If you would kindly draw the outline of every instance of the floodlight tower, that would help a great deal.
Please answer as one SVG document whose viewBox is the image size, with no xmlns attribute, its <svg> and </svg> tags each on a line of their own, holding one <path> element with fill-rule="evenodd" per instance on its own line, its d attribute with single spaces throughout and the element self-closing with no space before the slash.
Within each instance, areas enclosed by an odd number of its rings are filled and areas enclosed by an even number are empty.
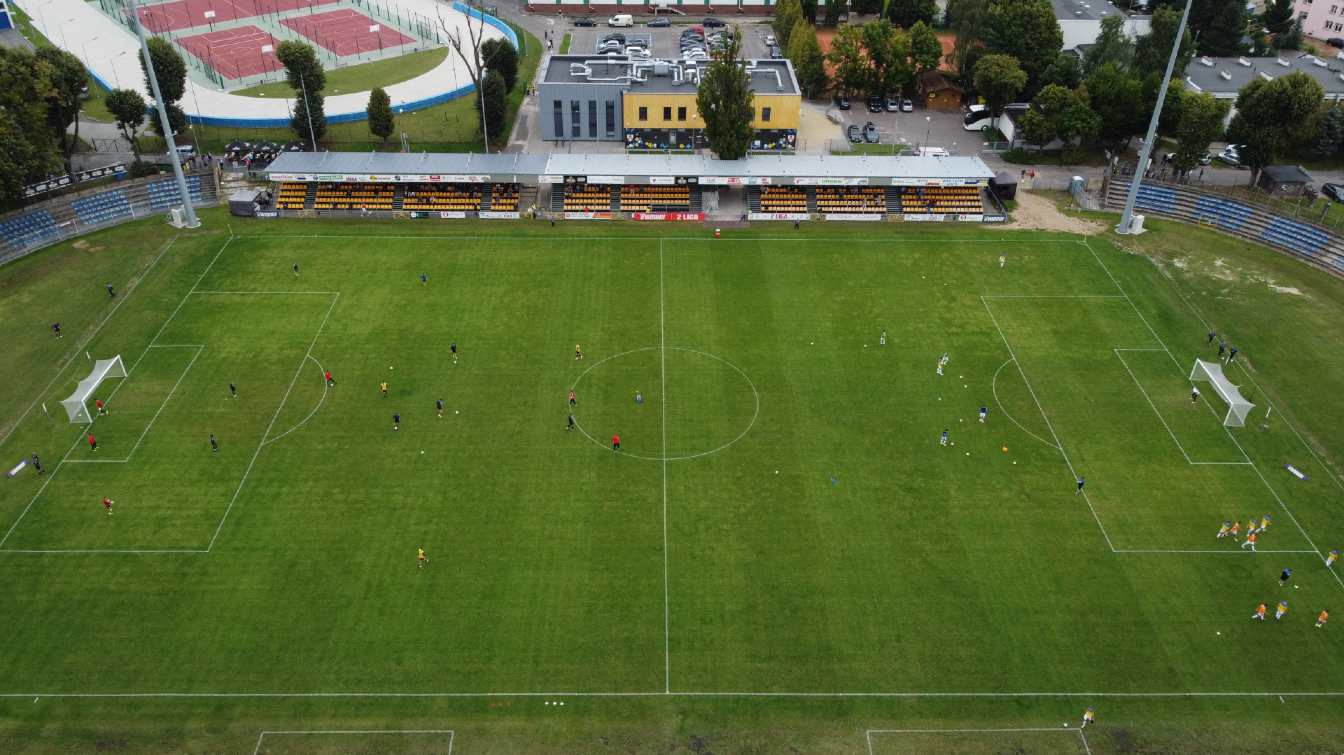
<svg viewBox="0 0 1344 755">
<path fill-rule="evenodd" d="M 139 0 L 130 0 L 132 23 L 139 41 L 147 75 L 156 109 L 159 118 L 180 196 L 182 200 L 186 228 L 198 228 L 201 224 L 194 210 L 177 151 L 170 120 L 163 100 L 144 31 L 138 16 Z"/>
</svg>

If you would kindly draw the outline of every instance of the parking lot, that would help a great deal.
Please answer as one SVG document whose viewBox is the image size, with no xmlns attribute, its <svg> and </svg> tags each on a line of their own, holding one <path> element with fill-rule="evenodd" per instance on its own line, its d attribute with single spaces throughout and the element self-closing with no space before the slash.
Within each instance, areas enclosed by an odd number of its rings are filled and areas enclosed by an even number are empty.
<svg viewBox="0 0 1344 755">
<path fill-rule="evenodd" d="M 928 146 L 944 148 L 953 155 L 974 155 L 979 154 L 984 142 L 981 132 L 964 130 L 962 123 L 962 113 L 958 111 L 943 111 L 920 108 L 917 100 L 914 112 L 894 112 L 871 113 L 866 109 L 866 102 L 864 98 L 851 99 L 851 110 L 839 111 L 845 121 L 836 127 L 836 140 L 847 141 L 845 131 L 850 124 L 855 124 L 861 129 L 870 121 L 877 127 L 881 144 L 902 143 L 914 146 Z M 836 110 L 833 103 L 831 109 Z"/>
<path fill-rule="evenodd" d="M 620 33 L 630 41 L 639 38 L 648 38 L 650 57 L 661 59 L 675 59 L 680 57 L 680 39 L 682 31 L 690 27 L 700 25 L 701 17 L 693 21 L 682 19 L 673 20 L 670 26 L 649 28 L 647 24 L 651 17 L 636 17 L 636 26 L 623 28 L 610 28 L 606 26 L 606 17 L 594 17 L 597 27 L 577 27 L 569 29 L 571 36 L 570 54 L 584 55 L 596 54 L 601 40 L 611 33 Z M 772 34 L 769 24 L 764 21 L 746 21 L 723 18 L 729 29 L 736 24 L 741 31 L 743 56 L 747 58 L 769 58 L 769 52 L 766 42 L 766 36 Z M 715 28 L 708 28 L 705 32 L 714 32 Z"/>
</svg>

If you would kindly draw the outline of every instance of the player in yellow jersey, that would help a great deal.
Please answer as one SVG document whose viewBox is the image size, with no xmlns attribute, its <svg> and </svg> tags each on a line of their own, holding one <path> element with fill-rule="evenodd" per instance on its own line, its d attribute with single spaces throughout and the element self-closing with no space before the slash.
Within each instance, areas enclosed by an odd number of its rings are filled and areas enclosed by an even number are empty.
<svg viewBox="0 0 1344 755">
<path fill-rule="evenodd" d="M 1337 549 L 1333 549 L 1327 556 L 1325 560 L 1325 564 L 1328 568 L 1332 567 L 1334 562 L 1338 560 L 1340 556 L 1340 551 Z"/>
<path fill-rule="evenodd" d="M 423 568 L 427 563 L 427 558 L 423 547 L 418 547 L 417 552 L 417 562 L 418 568 Z"/>
<path fill-rule="evenodd" d="M 1222 524 L 1217 534 L 1216 539 L 1224 539 L 1229 533 L 1231 529 L 1231 521 L 1225 520 Z"/>
<path fill-rule="evenodd" d="M 1288 611 L 1288 606 L 1287 602 L 1282 600 L 1277 603 L 1275 617 L 1276 621 L 1280 620 Z"/>
<path fill-rule="evenodd" d="M 1093 707 L 1089 706 L 1085 710 L 1080 728 L 1084 728 L 1089 724 L 1095 722 L 1095 715 Z"/>
<path fill-rule="evenodd" d="M 1267 530 L 1271 523 L 1271 515 L 1265 514 L 1261 519 L 1259 529 L 1262 533 Z"/>
</svg>

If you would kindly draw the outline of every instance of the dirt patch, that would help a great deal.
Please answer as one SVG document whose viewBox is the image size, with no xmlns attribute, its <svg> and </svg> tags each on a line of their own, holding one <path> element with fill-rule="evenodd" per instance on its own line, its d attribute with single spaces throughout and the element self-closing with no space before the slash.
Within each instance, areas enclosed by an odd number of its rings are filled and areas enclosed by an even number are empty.
<svg viewBox="0 0 1344 755">
<path fill-rule="evenodd" d="M 1067 215 L 1059 211 L 1053 201 L 1020 189 L 1016 195 L 1017 207 L 1012 214 L 1012 221 L 1008 227 L 1013 229 L 1057 231 L 1087 235 L 1096 235 L 1105 229 L 1102 224 Z"/>
<path fill-rule="evenodd" d="M 72 245 L 74 249 L 91 253 L 96 253 L 106 248 L 102 245 L 92 244 L 86 240 L 81 239 L 74 242 Z"/>
</svg>

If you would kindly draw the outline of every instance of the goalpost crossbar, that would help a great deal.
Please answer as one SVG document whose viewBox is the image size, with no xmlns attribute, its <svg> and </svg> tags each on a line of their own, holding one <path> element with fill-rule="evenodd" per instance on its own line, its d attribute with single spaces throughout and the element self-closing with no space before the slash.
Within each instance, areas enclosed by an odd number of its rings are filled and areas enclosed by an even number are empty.
<svg viewBox="0 0 1344 755">
<path fill-rule="evenodd" d="M 1229 381 L 1223 371 L 1222 364 L 1196 359 L 1189 377 L 1191 381 L 1204 381 L 1209 383 L 1217 394 L 1228 406 L 1228 411 L 1224 419 L 1224 425 L 1230 427 L 1244 427 L 1245 420 L 1255 405 L 1244 398 L 1238 387 Z"/>
<path fill-rule="evenodd" d="M 79 382 L 74 392 L 61 402 L 66 411 L 71 423 L 89 423 L 92 419 L 86 403 L 103 381 L 111 377 L 125 378 L 127 374 L 121 355 L 112 358 L 95 361 L 90 374 Z"/>
</svg>

